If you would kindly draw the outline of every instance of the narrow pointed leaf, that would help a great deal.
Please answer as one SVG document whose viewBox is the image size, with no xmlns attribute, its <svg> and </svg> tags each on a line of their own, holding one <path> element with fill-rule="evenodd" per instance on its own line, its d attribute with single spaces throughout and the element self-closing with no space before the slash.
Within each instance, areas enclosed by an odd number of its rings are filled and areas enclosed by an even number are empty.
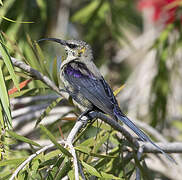
<svg viewBox="0 0 182 180">
<path fill-rule="evenodd" d="M 93 167 L 86 163 L 82 161 L 83 168 L 84 166 L 88 173 L 90 173 L 92 175 L 102 178 L 109 179 L 122 179 L 111 174 L 100 171 L 98 171 Z"/>
<path fill-rule="evenodd" d="M 39 144 L 23 136 L 19 135 L 16 133 L 10 130 L 7 131 L 9 135 L 10 135 L 16 139 L 29 144 L 36 146 L 41 147 Z"/>
<path fill-rule="evenodd" d="M 50 79 L 51 78 L 50 74 L 48 68 L 47 70 L 48 65 L 46 61 L 46 58 L 45 58 L 43 53 L 39 45 L 38 46 L 38 42 L 37 44 L 35 41 L 34 46 L 32 46 L 32 48 L 37 58 L 37 60 L 39 63 L 43 74 L 47 75 Z"/>
<path fill-rule="evenodd" d="M 33 92 L 40 90 L 35 88 L 29 88 L 31 89 L 27 89 L 16 92 L 12 94 L 9 94 L 9 97 L 12 98 L 19 97 L 26 94 L 31 93 L 33 94 Z"/>
<path fill-rule="evenodd" d="M 57 58 L 54 58 L 53 62 L 52 75 L 54 81 L 57 86 L 59 86 L 58 81 L 58 73 L 57 68 L 58 70 L 57 65 Z"/>
<path fill-rule="evenodd" d="M 8 120 L 9 125 L 12 125 L 12 119 L 10 109 L 9 99 L 5 83 L 2 70 L 0 66 L 0 99 L 2 104 L 2 108 L 3 108 L 5 113 L 6 113 Z"/>
<path fill-rule="evenodd" d="M 65 175 L 67 175 L 71 168 L 71 161 L 66 159 L 67 158 L 65 158 L 63 167 L 60 169 L 58 169 L 58 170 L 55 177 L 54 176 L 54 180 L 58 180 L 62 179 Z"/>
<path fill-rule="evenodd" d="M 53 158 L 53 157 L 57 156 L 62 152 L 58 149 L 53 151 L 52 151 L 48 153 L 45 155 L 44 156 L 45 161 L 46 161 Z"/>
<path fill-rule="evenodd" d="M 102 178 L 107 179 L 111 179 L 118 180 L 116 179 L 125 180 L 122 178 L 120 178 L 108 173 L 102 172 L 101 170 L 100 174 L 101 173 Z"/>
<path fill-rule="evenodd" d="M 83 168 L 84 166 L 85 168 L 86 169 L 89 174 L 90 172 L 90 174 L 101 178 L 102 177 L 99 171 L 98 171 L 93 167 L 86 163 L 82 161 Z"/>
<path fill-rule="evenodd" d="M 90 148 L 86 146 L 76 146 L 75 149 L 79 151 L 89 155 L 90 156 L 104 158 L 115 158 L 115 156 L 106 155 L 94 153 L 92 153 Z"/>
<path fill-rule="evenodd" d="M 41 122 L 43 118 L 47 116 L 52 109 L 64 98 L 60 97 L 58 98 L 51 103 L 45 110 L 42 114 L 38 119 L 36 123 L 35 127 Z"/>
<path fill-rule="evenodd" d="M 5 126 L 3 119 L 3 116 L 2 107 L 0 103 L 0 122 L 2 127 L 4 128 Z M 1 135 L 1 131 L 0 133 Z"/>
<path fill-rule="evenodd" d="M 29 23 L 33 23 L 35 22 L 22 21 L 16 21 L 11 19 L 4 16 L 0 16 L 2 18 L 10 22 L 15 23 L 25 24 Z M 1 0 L 0 3 L 1 5 Z"/>
<path fill-rule="evenodd" d="M 9 10 L 9 8 L 10 10 L 13 5 L 15 1 L 16 0 L 7 0 L 3 2 L 3 9 L 1 6 L 1 15 L 0 13 L 1 16 L 5 16 Z M 1 23 L 3 19 L 1 17 L 0 19 L 0 23 Z M 2 1 L 3 0 L 1 0 L 1 1 Z"/>
<path fill-rule="evenodd" d="M 12 159 L 0 161 L 0 167 L 3 166 L 12 165 L 13 164 L 17 164 L 15 165 L 22 163 L 26 158 L 25 157 L 23 158 Z"/>
<path fill-rule="evenodd" d="M 67 156 L 72 157 L 71 153 L 65 148 L 60 144 L 58 143 L 54 136 L 47 128 L 42 125 L 40 125 L 40 127 L 49 138 L 55 145 L 57 148 L 61 150 L 61 152 Z"/>
<path fill-rule="evenodd" d="M 121 86 L 117 89 L 114 91 L 114 95 L 117 96 L 120 92 L 125 86 L 126 85 L 123 85 Z"/>
<path fill-rule="evenodd" d="M 16 77 L 15 73 L 11 60 L 10 56 L 6 48 L 3 43 L 4 43 L 4 41 L 1 32 L 0 34 L 0 52 L 2 56 L 4 63 L 5 63 L 8 70 L 15 85 L 18 90 L 19 90 L 19 86 L 18 81 Z"/>
</svg>

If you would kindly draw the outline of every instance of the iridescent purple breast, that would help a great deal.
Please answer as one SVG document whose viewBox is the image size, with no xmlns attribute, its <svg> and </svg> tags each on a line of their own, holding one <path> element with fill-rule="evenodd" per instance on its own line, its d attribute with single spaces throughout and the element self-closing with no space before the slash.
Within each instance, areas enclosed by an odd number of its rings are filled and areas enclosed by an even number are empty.
<svg viewBox="0 0 182 180">
<path fill-rule="evenodd" d="M 83 76 L 81 72 L 79 71 L 81 70 L 75 69 L 71 66 L 69 64 L 65 69 L 65 73 L 72 76 L 79 78 Z"/>
<path fill-rule="evenodd" d="M 64 70 L 66 74 L 72 76 L 76 78 L 86 78 L 86 77 L 88 78 L 95 79 L 91 72 L 84 66 L 80 63 L 80 65 L 78 62 L 77 66 L 75 66 L 73 67 L 72 65 L 68 64 L 65 68 L 65 70 Z"/>
</svg>

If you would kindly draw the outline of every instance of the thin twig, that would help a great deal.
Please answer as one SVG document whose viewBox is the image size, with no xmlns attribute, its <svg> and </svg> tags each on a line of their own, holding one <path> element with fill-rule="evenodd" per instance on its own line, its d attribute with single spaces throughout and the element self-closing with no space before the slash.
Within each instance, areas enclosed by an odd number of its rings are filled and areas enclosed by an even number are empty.
<svg viewBox="0 0 182 180">
<path fill-rule="evenodd" d="M 75 174 L 75 180 L 79 180 L 79 173 L 78 162 L 75 150 L 71 142 L 66 142 L 66 144 L 69 148 L 71 150 L 69 150 L 73 157 L 73 162 L 74 168 L 75 172 L 74 170 Z"/>
<path fill-rule="evenodd" d="M 135 119 L 137 118 L 132 118 L 133 122 L 140 128 L 152 135 L 154 138 L 161 142 L 169 142 L 161 135 L 163 134 L 161 134 L 155 129 L 149 125 L 145 123 L 138 120 Z"/>
<path fill-rule="evenodd" d="M 12 180 L 16 177 L 20 170 L 21 170 L 34 158 L 43 152 L 44 152 L 49 149 L 55 146 L 54 144 L 50 144 L 50 145 L 45 146 L 41 149 L 39 150 L 35 153 L 28 157 L 28 159 L 26 159 L 22 164 L 21 163 L 19 167 L 18 165 L 18 167 L 12 175 L 9 180 Z M 63 143 L 63 141 L 59 141 L 59 143 Z"/>
<path fill-rule="evenodd" d="M 137 152 L 137 158 L 139 162 L 140 162 L 142 154 L 143 154 L 143 146 L 140 146 Z M 136 167 L 136 180 L 140 180 L 141 179 L 141 175 L 139 167 Z"/>
<path fill-rule="evenodd" d="M 83 171 L 82 166 L 80 162 L 78 162 L 78 165 L 81 176 L 83 180 L 86 180 L 86 178 Z"/>
<path fill-rule="evenodd" d="M 68 145 L 70 149 L 70 153 L 72 154 L 73 158 L 73 162 L 75 170 L 75 180 L 79 180 L 79 171 L 78 162 L 75 150 L 72 143 L 74 138 L 78 132 L 83 126 L 83 125 L 87 124 L 87 123 L 89 119 L 87 116 L 83 116 L 79 121 L 77 121 L 69 134 L 67 138 L 66 145 Z M 81 169 L 81 166 L 80 167 Z"/>
<path fill-rule="evenodd" d="M 157 145 L 161 147 L 161 149 L 165 150 L 164 151 L 164 152 L 169 153 L 182 153 L 182 143 L 180 142 L 175 142 L 169 143 L 170 142 L 166 143 L 156 143 Z M 159 153 L 159 151 L 149 143 L 145 143 L 144 146 L 143 152 L 148 153 Z"/>
</svg>

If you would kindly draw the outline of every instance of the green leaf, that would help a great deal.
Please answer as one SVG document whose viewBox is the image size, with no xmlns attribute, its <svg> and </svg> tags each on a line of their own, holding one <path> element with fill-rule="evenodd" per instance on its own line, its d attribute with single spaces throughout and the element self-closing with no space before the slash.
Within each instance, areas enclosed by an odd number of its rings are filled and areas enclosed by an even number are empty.
<svg viewBox="0 0 182 180">
<path fill-rule="evenodd" d="M 56 157 L 46 160 L 40 164 L 39 168 L 44 168 L 42 167 L 53 165 L 54 167 L 58 167 L 61 163 L 62 164 L 63 161 L 65 157 L 61 156 L 63 157 Z M 60 151 L 59 149 L 59 153 L 60 155 Z"/>
<path fill-rule="evenodd" d="M 38 7 L 39 7 L 42 20 L 46 20 L 47 16 L 47 5 L 44 0 L 36 0 Z"/>
<path fill-rule="evenodd" d="M 116 158 L 116 156 L 105 155 L 94 153 L 90 153 L 90 156 L 102 158 L 107 158 L 111 159 L 112 158 Z"/>
<path fill-rule="evenodd" d="M 20 171 L 18 175 L 18 178 L 16 179 L 21 180 L 28 180 L 27 176 L 28 178 L 28 171 L 30 170 L 25 170 L 27 169 Z M 33 179 L 32 175 L 31 178 L 32 179 Z"/>
<path fill-rule="evenodd" d="M 32 77 L 25 72 L 19 72 L 15 71 L 15 74 L 20 77 L 22 77 L 26 79 L 28 79 Z"/>
<path fill-rule="evenodd" d="M 79 151 L 89 155 L 90 156 L 104 158 L 115 158 L 115 156 L 104 155 L 100 154 L 92 153 L 90 148 L 85 146 L 76 146 L 75 149 Z"/>
<path fill-rule="evenodd" d="M 55 178 L 54 176 L 54 180 L 58 180 L 63 179 L 61 178 L 68 174 L 69 170 L 70 172 L 70 169 L 72 169 L 71 165 L 71 161 L 67 158 L 64 159 L 64 164 L 62 168 L 61 169 L 59 168 L 57 172 Z"/>
<path fill-rule="evenodd" d="M 76 146 L 75 149 L 81 152 L 88 154 L 92 151 L 91 150 L 89 147 L 85 146 Z"/>
<path fill-rule="evenodd" d="M 94 146 L 95 142 L 94 138 L 92 137 L 84 141 L 79 145 L 82 146 L 86 146 L 91 147 L 89 146 Z"/>
<path fill-rule="evenodd" d="M 3 5 L 3 4 L 2 0 L 0 0 L 0 5 L 4 6 Z"/>
<path fill-rule="evenodd" d="M 68 173 L 68 178 L 71 180 L 75 180 L 74 171 L 75 170 L 70 170 Z"/>
<path fill-rule="evenodd" d="M 7 170 L 1 173 L 0 174 L 1 180 L 5 180 L 9 179 L 12 174 L 8 169 Z"/>
<path fill-rule="evenodd" d="M 12 159 L 0 161 L 0 167 L 3 166 L 12 165 L 13 164 L 17 165 L 23 162 L 26 158 L 25 157 L 23 158 Z"/>
<path fill-rule="evenodd" d="M 11 19 L 4 16 L 0 16 L 0 18 L 2 18 L 10 22 L 15 23 L 25 24 L 30 23 L 34 23 L 34 22 L 20 21 L 16 21 Z"/>
<path fill-rule="evenodd" d="M 92 1 L 86 6 L 83 7 L 85 8 L 83 8 L 73 15 L 75 16 L 72 17 L 72 21 L 82 23 L 88 22 L 86 21 L 89 19 L 93 12 L 98 6 L 100 2 L 100 0 L 94 0 Z"/>
<path fill-rule="evenodd" d="M 93 167 L 83 161 L 81 161 L 81 162 L 83 166 L 83 168 L 84 166 L 88 173 L 90 173 L 92 175 L 99 177 L 102 177 L 99 171 L 98 171 Z"/>
<path fill-rule="evenodd" d="M 174 24 L 169 24 L 160 35 L 159 40 L 160 43 L 162 43 L 168 39 L 169 38 L 169 34 L 174 28 Z"/>
<path fill-rule="evenodd" d="M 2 105 L 3 108 L 7 116 L 8 120 L 8 123 L 11 127 L 12 125 L 12 119 L 10 109 L 9 99 L 5 83 L 2 70 L 0 66 L 0 98 Z"/>
<path fill-rule="evenodd" d="M 67 156 L 72 157 L 71 153 L 65 148 L 60 144 L 58 143 L 57 142 L 54 136 L 47 128 L 42 125 L 40 125 L 40 127 L 49 138 L 55 145 L 57 148 L 61 150 L 61 152 Z"/>
<path fill-rule="evenodd" d="M 19 135 L 16 133 L 10 130 L 7 131 L 9 135 L 10 135 L 16 139 L 29 144 L 36 146 L 41 147 L 39 144 L 23 136 Z"/>
<path fill-rule="evenodd" d="M 37 171 L 39 167 L 40 163 L 39 159 L 34 159 L 34 161 L 33 159 L 31 163 L 32 165 L 31 169 L 35 172 L 37 173 Z"/>
<path fill-rule="evenodd" d="M 97 138 L 97 142 L 93 149 L 93 153 L 96 153 L 99 149 L 108 139 L 110 135 L 109 133 L 106 134 L 105 130 L 102 130 L 97 136 L 98 140 Z"/>
<path fill-rule="evenodd" d="M 53 151 L 52 151 L 48 153 L 44 156 L 45 161 L 50 159 L 60 154 L 62 152 L 58 149 Z"/>
<path fill-rule="evenodd" d="M 8 70 L 15 85 L 18 90 L 20 90 L 18 81 L 16 77 L 15 73 L 11 60 L 10 56 L 4 44 L 4 40 L 2 35 L 0 32 L 0 42 L 1 40 L 0 45 L 1 43 L 0 47 L 0 51 L 5 64 L 6 64 L 6 66 Z"/>
<path fill-rule="evenodd" d="M 0 119 L 1 125 L 4 129 L 5 126 L 3 125 L 5 125 L 3 119 L 3 118 L 2 105 L 0 103 Z M 1 131 L 0 133 L 1 135 Z"/>
<path fill-rule="evenodd" d="M 41 88 L 31 88 L 29 89 L 21 90 L 20 92 L 16 92 L 10 95 L 10 98 L 13 98 L 22 96 L 26 94 L 26 95 L 30 95 L 28 94 L 32 95 L 41 94 L 39 93 L 45 89 Z"/>
<path fill-rule="evenodd" d="M 111 179 L 116 179 L 125 180 L 122 178 L 120 178 L 108 173 L 102 172 L 101 170 L 100 174 L 101 173 L 102 178 Z"/>
<path fill-rule="evenodd" d="M 106 131 L 110 131 L 111 130 L 111 126 L 107 124 L 102 122 L 102 123 L 99 124 L 99 128 L 105 130 Z M 91 125 L 93 126 L 97 128 L 98 128 L 98 122 L 96 121 Z"/>
<path fill-rule="evenodd" d="M 43 74 L 47 75 L 51 80 L 51 77 L 49 71 L 47 67 L 48 67 L 48 65 L 46 61 L 46 58 L 45 58 L 43 53 L 39 45 L 37 44 L 39 43 L 34 42 L 34 47 L 32 43 L 32 48 L 37 58 L 37 60 L 39 63 Z"/>
<path fill-rule="evenodd" d="M 15 1 L 16 0 L 6 0 L 5 2 L 4 0 L 3 6 L 4 7 L 0 9 L 1 11 L 0 12 L 1 16 L 5 16 L 6 14 L 13 5 Z M 0 19 L 0 23 L 1 23 L 3 19 L 1 17 Z"/>
<path fill-rule="evenodd" d="M 6 39 L 7 43 L 6 45 L 9 47 L 11 47 L 11 49 L 10 54 L 12 50 L 13 52 L 13 48 L 14 50 L 14 52 L 16 52 L 18 55 L 18 52 L 22 52 L 18 50 L 17 49 L 19 49 L 15 46 L 17 46 L 15 42 L 16 39 L 17 41 L 18 34 L 21 27 L 21 24 L 19 23 L 11 23 L 10 26 L 11 27 L 7 29 L 6 34 L 2 32 L 3 37 Z M 17 21 L 21 21 L 23 18 L 24 17 L 23 14 L 19 14 L 16 18 Z M 15 51 L 15 49 L 14 49 L 15 47 L 16 49 Z M 23 59 L 25 58 L 20 58 Z"/>
<path fill-rule="evenodd" d="M 27 35 L 27 42 L 29 43 L 23 44 L 25 45 L 21 48 L 23 48 L 26 55 L 26 57 L 29 62 L 30 66 L 41 72 L 42 72 L 42 70 L 40 64 L 37 59 L 35 52 L 35 49 L 33 44 L 32 43 L 30 36 Z"/>
<path fill-rule="evenodd" d="M 35 127 L 41 122 L 43 118 L 47 116 L 52 109 L 64 98 L 61 97 L 59 97 L 51 103 L 45 110 L 42 114 L 37 120 Z"/>
<path fill-rule="evenodd" d="M 104 171 L 98 171 L 93 167 L 86 163 L 82 161 L 81 162 L 83 166 L 87 171 L 89 173 L 92 175 L 102 178 L 111 179 L 122 179 L 111 174 L 103 172 Z"/>
<path fill-rule="evenodd" d="M 57 58 L 54 58 L 53 62 L 52 75 L 54 81 L 57 87 L 58 85 L 59 87 L 58 80 L 58 73 L 57 68 L 58 70 L 57 65 Z"/>
<path fill-rule="evenodd" d="M 27 93 L 31 91 L 36 90 L 34 87 L 33 89 L 29 89 L 21 90 L 20 92 L 16 92 L 12 94 L 9 95 L 11 99 L 12 98 L 19 97 L 26 94 Z"/>
</svg>

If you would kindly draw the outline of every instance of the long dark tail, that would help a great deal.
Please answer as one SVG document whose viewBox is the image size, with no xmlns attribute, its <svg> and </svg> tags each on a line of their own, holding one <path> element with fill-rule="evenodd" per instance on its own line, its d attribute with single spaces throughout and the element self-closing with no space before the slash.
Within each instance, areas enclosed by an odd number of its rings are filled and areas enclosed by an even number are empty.
<svg viewBox="0 0 182 180">
<path fill-rule="evenodd" d="M 136 134 L 137 134 L 140 139 L 145 142 L 149 142 L 150 143 L 155 147 L 165 156 L 171 161 L 177 164 L 175 160 L 170 156 L 167 154 L 156 144 L 141 130 L 129 119 L 125 116 L 123 115 L 121 111 L 119 112 L 118 113 L 118 109 L 116 113 L 116 110 L 114 113 L 118 120 L 122 121 L 125 124 Z"/>
</svg>

